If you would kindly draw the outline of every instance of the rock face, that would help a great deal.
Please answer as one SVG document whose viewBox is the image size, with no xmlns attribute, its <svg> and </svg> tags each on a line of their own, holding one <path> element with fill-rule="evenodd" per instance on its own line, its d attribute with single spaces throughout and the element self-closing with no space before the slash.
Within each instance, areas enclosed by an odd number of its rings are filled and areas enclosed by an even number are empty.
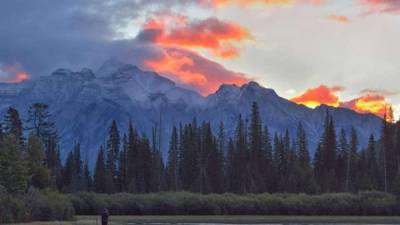
<svg viewBox="0 0 400 225">
<path fill-rule="evenodd" d="M 10 84 L 0 83 L 0 116 L 11 106 L 15 107 L 20 111 L 22 118 L 26 118 L 26 113 L 29 105 L 35 102 L 44 102 L 50 106 L 50 111 L 56 124 L 61 137 L 62 157 L 65 157 L 75 143 L 80 142 L 83 150 L 83 156 L 93 165 L 95 161 L 99 145 L 105 144 L 108 128 L 114 118 L 118 122 L 121 131 L 126 131 L 127 123 L 130 119 L 138 130 L 150 136 L 152 127 L 158 127 L 160 122 L 160 113 L 162 118 L 162 147 L 166 155 L 171 126 L 189 122 L 195 117 L 200 121 L 211 121 L 216 129 L 221 120 L 225 125 L 228 135 L 233 135 L 239 113 L 245 118 L 249 117 L 252 101 L 258 103 L 264 124 L 268 126 L 271 133 L 281 133 L 288 129 L 293 136 L 298 123 L 302 122 L 307 132 L 310 149 L 313 152 L 322 132 L 323 121 L 327 110 L 332 114 L 339 129 L 343 128 L 348 130 L 353 126 L 358 130 L 361 145 L 365 145 L 371 132 L 378 137 L 381 124 L 381 119 L 371 114 L 360 114 L 347 109 L 323 106 L 313 109 L 298 105 L 278 96 L 274 90 L 265 88 L 254 82 L 239 86 L 223 84 L 215 94 L 204 97 L 193 91 L 178 86 L 173 82 L 153 72 L 142 71 L 135 66 L 111 60 L 103 64 L 97 72 L 85 68 L 78 72 L 74 72 L 67 69 L 58 69 L 49 76 L 45 76 L 17 84 Z"/>
</svg>

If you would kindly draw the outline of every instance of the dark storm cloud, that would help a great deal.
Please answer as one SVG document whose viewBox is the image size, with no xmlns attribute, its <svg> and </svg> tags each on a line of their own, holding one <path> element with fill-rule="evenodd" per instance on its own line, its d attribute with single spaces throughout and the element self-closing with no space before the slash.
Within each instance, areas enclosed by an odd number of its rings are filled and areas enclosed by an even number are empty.
<svg viewBox="0 0 400 225">
<path fill-rule="evenodd" d="M 193 1 L 165 0 L 160 1 L 152 0 L 70 0 L 66 1 L 40 0 L 29 1 L 23 0 L 1 0 L 0 5 L 0 62 L 4 65 L 17 63 L 34 76 L 47 74 L 59 67 L 66 67 L 77 69 L 84 66 L 95 67 L 108 58 L 118 56 L 133 62 L 138 61 L 138 57 L 155 54 L 152 48 L 137 46 L 134 40 L 120 40 L 117 28 L 124 27 L 140 16 L 145 14 L 149 10 L 164 10 L 173 7 L 182 7 Z"/>
</svg>

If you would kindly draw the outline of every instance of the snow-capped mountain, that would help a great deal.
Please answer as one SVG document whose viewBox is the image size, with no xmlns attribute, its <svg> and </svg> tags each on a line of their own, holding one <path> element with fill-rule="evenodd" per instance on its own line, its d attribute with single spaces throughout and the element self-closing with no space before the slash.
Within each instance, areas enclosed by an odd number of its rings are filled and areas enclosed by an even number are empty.
<svg viewBox="0 0 400 225">
<path fill-rule="evenodd" d="M 28 106 L 35 102 L 44 102 L 50 106 L 50 111 L 57 126 L 61 138 L 62 156 L 64 157 L 76 142 L 81 143 L 83 154 L 92 164 L 95 160 L 99 145 L 105 143 L 108 128 L 114 118 L 117 122 L 122 133 L 127 129 L 127 121 L 131 120 L 138 130 L 150 136 L 151 128 L 159 125 L 160 113 L 162 117 L 162 145 L 165 154 L 172 125 L 189 122 L 195 117 L 200 121 L 211 121 L 216 128 L 222 120 L 229 135 L 233 134 L 239 113 L 245 118 L 249 117 L 251 104 L 255 100 L 259 105 L 263 121 L 269 128 L 270 132 L 282 133 L 288 128 L 293 136 L 298 123 L 302 122 L 307 132 L 310 145 L 312 152 L 320 136 L 324 117 L 327 110 L 332 114 L 338 127 L 348 130 L 353 126 L 358 130 L 361 144 L 365 144 L 371 133 L 378 135 L 381 124 L 381 119 L 371 114 L 360 114 L 347 109 L 324 106 L 313 109 L 298 105 L 278 96 L 274 90 L 265 88 L 254 82 L 239 86 L 223 84 L 215 94 L 204 97 L 193 91 L 180 87 L 170 80 L 153 72 L 142 71 L 138 67 L 113 60 L 108 60 L 95 73 L 89 69 L 83 69 L 79 72 L 74 72 L 67 69 L 58 69 L 48 76 L 44 76 L 17 84 L 0 83 L 0 116 L 11 106 L 16 107 L 25 119 Z"/>
</svg>

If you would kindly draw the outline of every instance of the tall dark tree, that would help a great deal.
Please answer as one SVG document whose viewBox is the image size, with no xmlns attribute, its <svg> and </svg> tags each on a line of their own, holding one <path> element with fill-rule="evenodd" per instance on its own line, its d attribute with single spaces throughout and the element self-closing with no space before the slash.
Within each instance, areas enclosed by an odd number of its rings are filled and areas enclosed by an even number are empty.
<svg viewBox="0 0 400 225">
<path fill-rule="evenodd" d="M 351 130 L 351 135 L 349 153 L 347 158 L 346 175 L 346 186 L 345 190 L 349 192 L 349 191 L 354 192 L 356 191 L 356 184 L 355 182 L 357 177 L 358 153 L 358 139 L 356 130 L 355 130 L 353 126 Z"/>
<path fill-rule="evenodd" d="M 18 193 L 23 192 L 27 188 L 28 180 L 27 168 L 26 167 L 22 152 L 18 150 L 18 145 L 13 136 L 5 137 L 0 146 L 0 185 L 4 187 L 9 193 Z"/>
<path fill-rule="evenodd" d="M 347 169 L 348 165 L 349 147 L 347 139 L 346 131 L 342 128 L 339 135 L 339 139 L 337 152 L 336 169 L 335 174 L 336 172 L 337 187 L 337 191 L 341 191 L 342 192 L 346 191 Z"/>
<path fill-rule="evenodd" d="M 313 174 L 312 170 L 311 163 L 308 146 L 306 132 L 303 127 L 302 123 L 299 123 L 297 130 L 296 146 L 297 148 L 298 162 L 299 170 L 298 175 L 299 175 L 298 179 L 298 183 L 299 187 L 298 191 L 304 193 L 313 193 L 315 190 L 315 182 L 313 178 Z"/>
<path fill-rule="evenodd" d="M 95 192 L 101 193 L 105 193 L 106 191 L 106 184 L 107 180 L 106 178 L 107 174 L 106 173 L 106 169 L 105 154 L 103 146 L 101 146 L 99 151 L 96 163 L 94 174 L 93 187 Z"/>
<path fill-rule="evenodd" d="M 21 121 L 19 113 L 15 108 L 10 107 L 7 111 L 4 121 L 4 132 L 9 135 L 13 135 L 16 141 L 18 142 L 19 148 L 21 151 L 24 147 L 24 144 L 23 127 L 22 121 Z"/>
<path fill-rule="evenodd" d="M 263 140 L 263 136 L 262 123 L 258 106 L 256 102 L 253 102 L 252 106 L 250 123 L 249 130 L 249 153 L 250 157 L 249 162 L 249 167 L 251 172 L 250 175 L 250 184 L 249 191 L 253 192 L 258 193 L 262 192 L 266 190 L 266 185 L 264 177 L 265 176 L 263 168 L 265 164 L 266 157 L 263 144 L 264 144 Z"/>
<path fill-rule="evenodd" d="M 337 150 L 336 139 L 336 134 L 334 122 L 332 117 L 327 111 L 324 127 L 324 131 L 321 142 L 321 155 L 322 163 L 323 167 L 319 169 L 321 169 L 321 179 L 319 184 L 322 192 L 329 192 L 337 190 L 336 176 L 335 172 L 336 162 L 336 154 Z"/>
<path fill-rule="evenodd" d="M 117 191 L 118 183 L 118 172 L 117 172 L 119 152 L 120 150 L 120 134 L 115 120 L 113 120 L 111 126 L 109 130 L 109 134 L 107 142 L 107 154 L 106 165 L 107 171 L 106 169 L 107 174 L 106 179 L 107 177 L 107 192 L 109 193 L 113 193 Z"/>
<path fill-rule="evenodd" d="M 42 143 L 39 138 L 31 134 L 30 135 L 27 144 L 27 150 L 26 159 L 28 174 L 30 175 L 29 184 L 30 185 L 37 188 L 44 188 L 50 186 L 51 176 L 49 169 L 45 165 L 45 154 Z"/>
<path fill-rule="evenodd" d="M 178 153 L 179 149 L 178 143 L 179 143 L 178 139 L 178 135 L 177 128 L 174 126 L 172 130 L 171 139 L 170 139 L 168 155 L 167 168 L 167 184 L 168 190 L 172 191 L 176 191 L 179 190 L 179 157 Z"/>
</svg>

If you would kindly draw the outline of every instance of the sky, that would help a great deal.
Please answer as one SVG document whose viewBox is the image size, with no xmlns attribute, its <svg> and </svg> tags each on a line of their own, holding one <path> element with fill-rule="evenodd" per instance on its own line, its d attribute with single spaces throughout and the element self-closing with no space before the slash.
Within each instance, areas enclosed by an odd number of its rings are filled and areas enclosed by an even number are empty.
<svg viewBox="0 0 400 225">
<path fill-rule="evenodd" d="M 294 102 L 312 107 L 322 104 L 350 108 L 362 113 L 371 112 L 381 116 L 393 105 L 396 117 L 400 116 L 400 44 L 400 0 L 73 0 L 65 1 L 43 0 L 28 1 L 24 0 L 1 0 L 0 5 L 0 82 L 18 82 L 49 74 L 59 67 L 79 70 L 83 67 L 97 69 L 106 59 L 113 58 L 136 65 L 145 70 L 153 70 L 187 88 L 193 89 L 205 96 L 215 92 L 222 83 L 241 85 L 253 80 L 268 88 L 272 88 L 280 95 Z"/>
</svg>

